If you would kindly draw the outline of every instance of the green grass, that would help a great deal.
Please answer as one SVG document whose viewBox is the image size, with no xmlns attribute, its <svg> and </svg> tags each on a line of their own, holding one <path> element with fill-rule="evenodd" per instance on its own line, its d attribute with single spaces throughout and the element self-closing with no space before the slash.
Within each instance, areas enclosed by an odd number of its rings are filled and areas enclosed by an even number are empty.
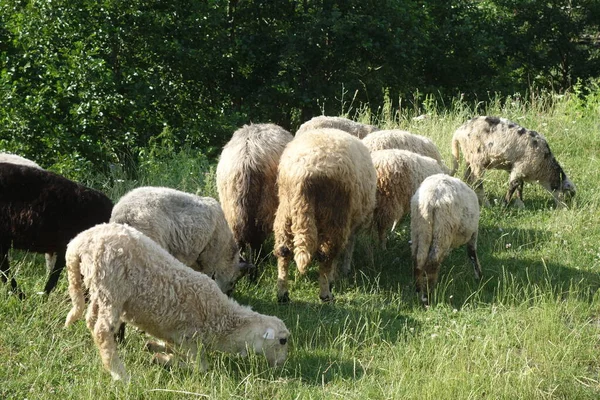
<svg viewBox="0 0 600 400">
<path fill-rule="evenodd" d="M 133 379 L 129 385 L 114 382 L 102 367 L 97 351 L 83 321 L 67 329 L 62 327 L 70 306 L 64 277 L 48 299 L 35 295 L 45 284 L 43 256 L 14 252 L 10 253 L 19 282 L 28 297 L 20 302 L 4 287 L 0 288 L 0 399 L 170 399 L 174 398 L 261 399 L 397 399 L 401 398 L 436 399 L 544 399 L 548 398 L 597 399 L 600 395 L 600 188 L 600 102 L 592 95 L 585 104 L 571 97 L 545 95 L 516 103 L 510 99 L 494 100 L 486 114 L 504 116 L 543 133 L 560 163 L 579 189 L 570 209 L 554 210 L 551 197 L 536 185 L 525 185 L 525 210 L 495 206 L 482 211 L 478 249 L 485 279 L 477 283 L 464 249 L 455 249 L 443 264 L 432 308 L 422 309 L 414 292 L 410 261 L 408 220 L 400 224 L 390 236 L 387 251 L 382 251 L 367 237 L 359 238 L 352 275 L 335 284 L 336 303 L 320 304 L 314 266 L 305 277 L 294 276 L 290 286 L 291 304 L 279 306 L 275 300 L 276 267 L 274 258 L 266 255 L 258 285 L 241 280 L 235 294 L 236 299 L 260 312 L 280 316 L 292 333 L 289 358 L 282 368 L 271 370 L 261 356 L 241 358 L 234 355 L 211 353 L 208 373 L 180 369 L 166 370 L 150 363 L 150 356 L 143 348 L 145 337 L 131 328 L 119 351 Z M 188 151 L 149 165 L 138 181 L 96 177 L 90 181 L 116 199 L 130 188 L 144 184 L 164 185 L 215 197 L 214 169 Z M 450 160 L 450 141 L 453 130 L 476 113 L 475 107 L 457 101 L 448 109 L 429 106 L 427 119 L 416 121 L 411 113 L 373 112 L 370 116 L 386 127 L 398 127 L 433 138 L 448 164 Z M 487 175 L 486 189 L 492 198 L 500 198 L 506 189 L 508 174 L 495 171 Z"/>
</svg>

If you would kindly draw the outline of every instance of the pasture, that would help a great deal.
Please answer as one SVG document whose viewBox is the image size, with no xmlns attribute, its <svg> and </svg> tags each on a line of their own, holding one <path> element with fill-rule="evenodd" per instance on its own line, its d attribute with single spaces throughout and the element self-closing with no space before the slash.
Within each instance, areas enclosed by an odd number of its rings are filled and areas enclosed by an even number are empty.
<svg viewBox="0 0 600 400">
<path fill-rule="evenodd" d="M 38 295 L 46 280 L 43 255 L 12 251 L 11 257 L 17 280 L 27 298 L 19 302 L 6 285 L 0 288 L 0 399 L 158 399 L 185 398 L 235 399 L 441 399 L 556 398 L 597 399 L 600 395 L 600 115 L 600 92 L 581 100 L 573 96 L 540 95 L 526 99 L 496 99 L 484 111 L 474 112 L 475 106 L 458 102 L 446 107 L 425 107 L 426 118 L 412 119 L 421 113 L 403 109 L 396 113 L 384 104 L 380 110 L 364 110 L 355 119 L 374 122 L 385 128 L 400 128 L 429 137 L 437 144 L 447 165 L 451 165 L 450 142 L 454 130 L 465 120 L 480 113 L 505 117 L 545 135 L 555 156 L 578 189 L 569 209 L 554 210 L 553 198 L 539 186 L 526 184 L 524 190 L 525 209 L 505 208 L 498 204 L 481 211 L 478 251 L 484 278 L 476 282 L 464 248 L 455 249 L 443 264 L 432 307 L 423 310 L 415 294 L 410 255 L 409 221 L 405 219 L 389 237 L 387 251 L 380 250 L 374 240 L 364 235 L 357 244 L 351 275 L 335 283 L 336 302 L 323 305 L 318 298 L 317 271 L 313 266 L 305 277 L 298 277 L 293 267 L 289 304 L 276 304 L 276 261 L 266 248 L 262 255 L 261 274 L 257 284 L 239 281 L 234 297 L 259 312 L 279 316 L 292 333 L 289 358 L 282 368 L 270 369 L 262 356 L 241 357 L 216 353 L 209 354 L 209 371 L 166 369 L 150 363 L 151 354 L 144 350 L 145 335 L 130 328 L 119 351 L 133 379 L 129 386 L 113 381 L 101 364 L 98 353 L 83 320 L 68 329 L 63 327 L 70 305 L 64 271 L 57 288 L 48 298 Z M 214 167 L 188 149 L 140 168 L 138 181 L 124 180 L 116 170 L 113 176 L 90 176 L 88 183 L 116 200 L 129 189 L 143 185 L 162 185 L 217 198 L 214 182 Z M 509 174 L 494 170 L 486 175 L 485 188 L 493 204 L 505 194 Z"/>
</svg>

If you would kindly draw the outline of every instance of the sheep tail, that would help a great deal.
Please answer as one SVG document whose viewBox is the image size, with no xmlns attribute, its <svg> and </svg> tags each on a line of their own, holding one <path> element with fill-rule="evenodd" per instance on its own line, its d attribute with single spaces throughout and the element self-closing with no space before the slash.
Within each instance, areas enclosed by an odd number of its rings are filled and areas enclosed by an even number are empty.
<svg viewBox="0 0 600 400">
<path fill-rule="evenodd" d="M 452 164 L 452 169 L 449 174 L 453 177 L 458 169 L 460 157 L 460 144 L 458 140 L 454 137 L 452 140 L 452 157 L 453 155 Z"/>
<path fill-rule="evenodd" d="M 291 229 L 293 233 L 294 255 L 294 259 L 298 269 L 301 274 L 305 273 L 315 251 L 317 246 L 318 234 L 316 223 L 315 213 L 314 198 L 307 193 L 305 188 L 301 187 L 295 194 L 290 206 L 292 224 Z"/>
<path fill-rule="evenodd" d="M 77 320 L 81 318 L 84 312 L 85 304 L 83 285 L 83 279 L 80 267 L 81 259 L 78 250 L 78 248 L 73 241 L 67 248 L 66 257 L 66 263 L 68 278 L 68 290 L 73 306 L 66 317 L 65 327 L 67 327 Z"/>
<path fill-rule="evenodd" d="M 434 221 L 433 209 L 429 208 L 425 212 L 431 215 L 425 215 L 424 218 L 421 218 L 416 239 L 412 245 L 416 247 L 414 253 L 414 265 L 415 269 L 423 269 L 428 261 L 429 255 L 433 249 L 434 243 L 433 221 Z"/>
</svg>

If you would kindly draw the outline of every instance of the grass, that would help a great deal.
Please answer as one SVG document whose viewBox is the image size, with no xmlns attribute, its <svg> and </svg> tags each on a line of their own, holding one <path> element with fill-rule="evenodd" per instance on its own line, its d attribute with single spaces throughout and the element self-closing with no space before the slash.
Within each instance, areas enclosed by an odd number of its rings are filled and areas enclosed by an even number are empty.
<svg viewBox="0 0 600 400">
<path fill-rule="evenodd" d="M 554 398 L 597 399 L 600 395 L 600 216 L 599 204 L 600 102 L 591 95 L 587 102 L 548 94 L 527 100 L 497 99 L 491 102 L 486 114 L 504 116 L 543 133 L 564 169 L 579 189 L 570 209 L 554 210 L 551 197 L 536 185 L 525 185 L 525 210 L 495 206 L 482 211 L 478 249 L 484 275 L 482 283 L 476 282 L 464 248 L 453 251 L 443 264 L 432 308 L 422 310 L 415 295 L 410 263 L 409 224 L 404 220 L 390 236 L 387 251 L 380 251 L 368 237 L 359 238 L 352 275 L 335 284 L 336 303 L 320 304 L 314 267 L 303 277 L 294 276 L 290 288 L 291 304 L 279 305 L 275 302 L 276 260 L 265 254 L 260 281 L 255 285 L 241 280 L 234 297 L 262 313 L 280 316 L 292 332 L 290 357 L 282 368 L 271 370 L 261 356 L 241 358 L 234 355 L 211 353 L 208 372 L 178 369 L 166 370 L 150 363 L 150 355 L 143 350 L 144 336 L 131 328 L 119 352 L 134 380 L 128 385 L 113 382 L 101 365 L 96 347 L 82 321 L 67 329 L 62 327 L 70 306 L 64 278 L 48 299 L 34 294 L 44 286 L 44 256 L 13 251 L 11 257 L 18 281 L 28 297 L 22 302 L 9 293 L 7 286 L 0 289 L 0 399 L 170 399 L 175 398 L 248 399 L 389 399 Z M 91 182 L 116 200 L 130 188 L 144 184 L 164 185 L 215 197 L 214 168 L 188 150 L 173 157 L 156 160 L 138 181 L 96 177 Z M 378 124 L 405 129 L 433 138 L 449 163 L 451 133 L 480 106 L 456 102 L 447 108 L 426 102 L 428 109 L 397 113 L 384 108 L 369 114 Z M 487 174 L 486 189 L 492 198 L 499 199 L 507 188 L 507 173 L 495 172 Z M 429 117 L 413 121 L 412 116 L 425 111 Z"/>
</svg>

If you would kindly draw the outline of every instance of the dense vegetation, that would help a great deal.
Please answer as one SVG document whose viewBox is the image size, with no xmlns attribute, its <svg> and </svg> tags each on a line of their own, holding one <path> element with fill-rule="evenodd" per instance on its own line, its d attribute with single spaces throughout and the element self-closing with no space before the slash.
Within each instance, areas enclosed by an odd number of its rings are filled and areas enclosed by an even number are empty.
<svg viewBox="0 0 600 400">
<path fill-rule="evenodd" d="M 251 305 L 256 311 L 281 317 L 292 332 L 290 357 L 282 369 L 269 369 L 263 357 L 253 356 L 245 359 L 223 354 L 210 354 L 210 371 L 165 370 L 150 363 L 150 354 L 143 350 L 144 336 L 131 328 L 119 350 L 134 381 L 128 386 L 113 382 L 101 364 L 98 352 L 83 321 L 67 329 L 62 326 L 70 306 L 64 277 L 48 299 L 35 295 L 44 285 L 44 256 L 11 252 L 18 279 L 28 298 L 21 302 L 4 287 L 0 287 L 0 399 L 173 399 L 177 398 L 248 399 L 466 399 L 470 398 L 597 399 L 600 395 L 600 212 L 598 172 L 600 168 L 598 128 L 600 124 L 600 92 L 596 90 L 587 95 L 548 95 L 517 99 L 496 97 L 483 112 L 507 117 L 544 134 L 557 158 L 579 189 L 570 209 L 554 210 L 551 196 L 537 185 L 525 185 L 525 210 L 495 206 L 483 210 L 480 222 L 479 253 L 485 280 L 476 282 L 464 249 L 456 249 L 442 265 L 434 306 L 423 311 L 414 292 L 409 245 L 409 224 L 405 220 L 389 238 L 388 251 L 380 251 L 368 236 L 357 244 L 353 273 L 335 285 L 336 303 L 323 305 L 317 298 L 316 267 L 304 277 L 293 276 L 290 305 L 278 305 L 275 300 L 276 264 L 265 248 L 262 275 L 256 285 L 241 280 L 234 295 L 239 302 Z M 107 192 L 114 200 L 133 187 L 146 184 L 163 185 L 216 197 L 213 165 L 195 151 L 162 152 L 156 147 L 147 150 L 148 158 L 136 168 L 136 180 L 129 179 L 118 168 L 103 176 L 84 170 L 85 182 Z M 413 120 L 410 113 L 395 114 L 390 103 L 384 103 L 379 114 L 365 109 L 361 118 L 376 117 L 384 127 L 399 127 L 433 138 L 447 163 L 450 159 L 450 138 L 453 131 L 481 105 L 457 100 L 441 112 L 435 104 L 428 104 L 428 119 Z M 500 199 L 507 187 L 507 173 L 495 171 L 487 175 L 486 188 L 492 197 Z"/>
<path fill-rule="evenodd" d="M 132 173 L 138 161 L 145 161 L 149 141 L 178 150 L 187 146 L 213 157 L 235 128 L 247 122 L 274 122 L 292 130 L 313 115 L 348 113 L 353 117 L 363 104 L 375 110 L 387 95 L 395 109 L 421 110 L 424 99 L 446 101 L 462 94 L 466 100 L 488 101 L 497 94 L 525 97 L 532 91 L 567 92 L 578 82 L 586 89 L 600 73 L 600 2 L 593 0 L 554 1 L 478 0 L 427 1 L 301 0 L 261 1 L 103 0 L 1 0 L 0 5 L 0 148 L 35 158 L 43 165 L 68 174 L 76 168 L 94 168 L 106 172 L 111 165 L 124 166 Z"/>
</svg>

